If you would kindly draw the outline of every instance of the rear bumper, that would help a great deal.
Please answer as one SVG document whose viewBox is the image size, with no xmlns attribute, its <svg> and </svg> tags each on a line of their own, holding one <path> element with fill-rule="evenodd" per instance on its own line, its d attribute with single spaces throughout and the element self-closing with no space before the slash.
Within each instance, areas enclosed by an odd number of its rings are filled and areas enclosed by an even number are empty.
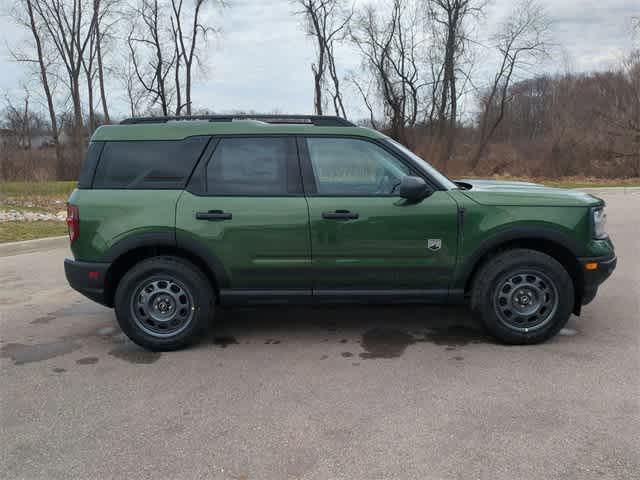
<svg viewBox="0 0 640 480">
<path fill-rule="evenodd" d="M 105 279 L 106 273 L 109 267 L 109 263 L 82 262 L 66 258 L 64 261 L 65 274 L 68 282 L 71 287 L 88 298 L 103 305 L 111 307 L 106 300 L 105 291 Z"/>
<path fill-rule="evenodd" d="M 585 305 L 591 302 L 595 298 L 599 286 L 612 274 L 616 267 L 617 263 L 617 256 L 610 256 L 608 257 L 600 257 L 580 258 L 579 260 L 583 274 L 583 291 L 581 303 Z M 586 265 L 590 263 L 596 263 L 598 267 L 592 270 L 587 270 Z"/>
</svg>

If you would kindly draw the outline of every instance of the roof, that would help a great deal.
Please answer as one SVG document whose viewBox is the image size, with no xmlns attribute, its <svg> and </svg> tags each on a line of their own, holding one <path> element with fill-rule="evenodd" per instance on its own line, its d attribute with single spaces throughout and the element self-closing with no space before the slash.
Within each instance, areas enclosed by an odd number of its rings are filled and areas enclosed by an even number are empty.
<svg viewBox="0 0 640 480">
<path fill-rule="evenodd" d="M 317 135 L 347 135 L 359 136 L 376 139 L 383 138 L 383 134 L 369 128 L 353 126 L 319 126 L 311 124 L 268 123 L 258 120 L 245 119 L 221 122 L 197 119 L 185 121 L 166 121 L 158 123 L 147 122 L 100 126 L 93 134 L 92 141 L 147 140 L 178 140 L 197 135 L 270 135 L 284 134 Z"/>
</svg>

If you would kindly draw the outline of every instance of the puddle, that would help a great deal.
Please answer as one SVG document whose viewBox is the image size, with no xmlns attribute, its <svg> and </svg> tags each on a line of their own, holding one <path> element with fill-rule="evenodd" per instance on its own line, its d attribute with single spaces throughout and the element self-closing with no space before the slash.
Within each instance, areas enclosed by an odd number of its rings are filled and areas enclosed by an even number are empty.
<svg viewBox="0 0 640 480">
<path fill-rule="evenodd" d="M 341 355 L 342 357 L 347 358 L 353 357 L 354 354 L 350 352 L 342 352 Z"/>
<path fill-rule="evenodd" d="M 15 365 L 19 365 L 46 360 L 73 352 L 82 346 L 78 343 L 67 339 L 48 343 L 31 345 L 27 345 L 18 343 L 10 343 L 0 348 L 0 357 L 12 359 Z"/>
<path fill-rule="evenodd" d="M 238 344 L 238 342 L 235 337 L 229 336 L 217 336 L 213 338 L 213 344 L 218 346 L 222 348 L 226 348 L 228 346 L 234 344 Z"/>
<path fill-rule="evenodd" d="M 398 329 L 378 328 L 365 332 L 360 343 L 365 352 L 359 354 L 362 359 L 384 358 L 395 358 L 401 356 L 409 345 L 419 342 L 428 342 L 442 346 L 446 346 L 445 350 L 451 351 L 460 346 L 484 342 L 488 340 L 481 332 L 465 326 L 452 326 L 452 327 L 434 330 L 430 329 L 423 333 L 416 332 L 412 334 Z"/>
<path fill-rule="evenodd" d="M 66 369 L 62 368 L 54 368 L 51 370 L 55 373 L 63 373 L 67 371 Z"/>
<path fill-rule="evenodd" d="M 401 356 L 409 345 L 413 344 L 417 341 L 415 337 L 403 331 L 395 329 L 378 328 L 367 331 L 363 334 L 361 344 L 365 352 L 359 354 L 362 359 L 388 358 L 395 358 Z"/>
<path fill-rule="evenodd" d="M 282 342 L 279 340 L 269 339 L 264 343 L 267 344 L 279 344 Z"/>
<path fill-rule="evenodd" d="M 96 357 L 86 357 L 76 360 L 76 364 L 81 365 L 90 365 L 98 363 L 99 359 Z"/>
<path fill-rule="evenodd" d="M 113 356 L 130 363 L 137 364 L 151 364 L 158 360 L 163 355 L 159 352 L 153 352 L 142 348 L 132 342 L 126 342 L 109 351 L 109 355 Z"/>
</svg>

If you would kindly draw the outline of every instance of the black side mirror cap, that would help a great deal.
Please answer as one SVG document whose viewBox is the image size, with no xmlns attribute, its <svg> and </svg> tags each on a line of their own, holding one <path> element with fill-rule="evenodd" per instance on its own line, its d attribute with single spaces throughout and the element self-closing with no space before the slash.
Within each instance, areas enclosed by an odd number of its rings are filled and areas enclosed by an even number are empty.
<svg viewBox="0 0 640 480">
<path fill-rule="evenodd" d="M 423 178 L 414 176 L 404 176 L 401 180 L 399 191 L 401 197 L 410 201 L 419 201 L 429 196 L 433 191 L 430 185 L 426 183 Z"/>
</svg>

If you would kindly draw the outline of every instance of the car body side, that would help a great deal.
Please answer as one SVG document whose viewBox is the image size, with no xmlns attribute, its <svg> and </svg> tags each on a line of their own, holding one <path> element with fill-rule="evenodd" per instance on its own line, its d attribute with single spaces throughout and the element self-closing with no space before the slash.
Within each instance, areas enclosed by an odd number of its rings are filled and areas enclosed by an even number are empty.
<svg viewBox="0 0 640 480">
<path fill-rule="evenodd" d="M 441 188 L 419 165 L 414 165 L 419 173 L 434 186 L 434 194 L 422 202 L 441 200 L 454 206 L 446 212 L 455 216 L 448 232 L 456 243 L 435 254 L 427 252 L 425 237 L 425 255 L 448 255 L 450 260 L 441 285 L 431 288 L 441 294 L 423 296 L 424 302 L 465 302 L 479 266 L 508 247 L 521 246 L 542 251 L 557 259 L 571 275 L 577 293 L 574 311 L 579 314 L 580 306 L 592 299 L 598 286 L 611 271 L 585 272 L 581 264 L 591 259 L 615 260 L 613 245 L 609 239 L 594 240 L 590 209 L 604 204 L 601 200 L 586 194 L 526 185 L 499 186 L 479 185 L 470 190 Z M 181 215 L 191 215 L 194 209 L 189 204 L 198 196 L 189 190 L 189 180 L 184 189 L 122 190 L 79 188 L 72 193 L 69 202 L 81 207 L 81 234 L 71 247 L 77 268 L 66 275 L 77 276 L 94 271 L 82 293 L 105 305 L 112 306 L 115 289 L 120 278 L 135 263 L 147 257 L 166 253 L 186 257 L 206 273 L 219 297 L 232 303 L 237 286 L 226 265 L 236 262 L 251 267 L 251 262 L 241 259 L 243 242 L 252 242 L 251 237 L 240 232 L 254 232 L 264 222 L 260 217 L 260 198 L 240 197 L 235 200 L 248 212 L 255 205 L 256 214 L 235 217 L 232 223 L 216 223 L 217 249 L 181 221 Z M 265 295 L 264 301 L 313 301 L 314 278 L 319 268 L 309 243 L 313 221 L 307 209 L 297 208 L 295 214 L 287 215 L 288 204 L 303 205 L 308 197 L 303 193 L 269 200 L 270 209 L 282 212 L 281 222 L 295 223 L 297 239 L 279 247 L 289 248 L 301 257 L 288 274 L 312 294 L 297 296 L 289 283 L 283 281 L 281 295 Z M 178 139 L 196 135 L 210 135 L 212 139 L 238 134 L 233 124 L 217 126 L 214 134 L 205 123 L 200 125 L 177 125 L 161 129 L 146 125 L 109 126 L 98 129 L 93 138 L 94 142 L 133 140 Z M 356 137 L 390 148 L 379 133 L 364 128 L 285 126 L 270 127 L 267 134 L 263 126 L 248 124 L 242 135 L 289 135 L 301 138 L 317 136 Z M 416 214 L 397 218 L 394 229 L 415 228 Z M 276 227 L 272 227 L 271 241 L 282 242 Z M 381 299 L 372 288 L 370 297 L 363 293 L 363 300 Z M 413 162 L 398 151 L 393 152 L 405 162 Z M 370 236 L 384 235 L 384 230 L 371 230 Z M 198 165 L 211 153 L 207 147 Z M 433 222 L 432 213 L 421 221 Z M 382 296 L 382 300 L 395 298 Z"/>
</svg>

